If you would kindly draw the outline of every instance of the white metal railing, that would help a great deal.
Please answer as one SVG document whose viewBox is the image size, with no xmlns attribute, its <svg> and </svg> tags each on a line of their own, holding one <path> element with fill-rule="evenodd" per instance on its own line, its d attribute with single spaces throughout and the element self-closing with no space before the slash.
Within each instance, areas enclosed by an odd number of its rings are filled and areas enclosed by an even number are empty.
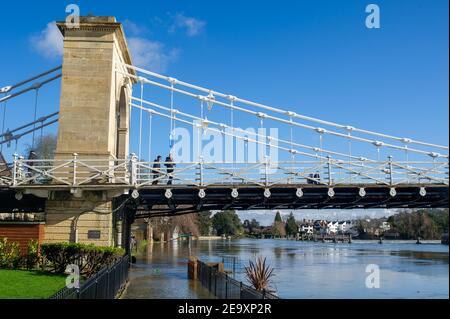
<svg viewBox="0 0 450 319">
<path fill-rule="evenodd" d="M 160 187 L 161 185 L 190 186 L 205 188 L 212 186 L 231 186 L 235 187 L 252 185 L 268 188 L 279 185 L 325 185 L 330 187 L 348 185 L 379 185 L 392 186 L 409 184 L 418 185 L 449 185 L 449 162 L 395 162 L 390 157 L 388 161 L 375 162 L 334 160 L 330 158 L 326 161 L 279 162 L 235 163 L 208 163 L 203 161 L 186 163 L 142 162 L 134 155 L 127 159 L 116 159 L 112 158 L 98 159 L 79 159 L 75 153 L 73 158 L 65 160 L 29 160 L 16 156 L 13 165 L 11 178 L 1 179 L 5 185 L 16 187 L 24 187 L 30 185 L 55 185 L 73 187 L 78 187 L 88 185 L 126 185 L 134 188 L 153 187 Z"/>
<path fill-rule="evenodd" d="M 0 186 L 4 186 L 9 185 L 12 183 L 12 164 L 9 164 L 4 162 L 0 162 Z"/>
<path fill-rule="evenodd" d="M 111 184 L 120 184 L 129 185 L 130 181 L 129 170 L 130 161 L 111 158 L 98 159 L 94 158 L 80 160 L 75 153 L 71 159 L 63 160 L 29 160 L 15 156 L 13 166 L 12 183 L 11 185 L 16 187 L 30 185 L 61 185 L 75 187 L 86 185 Z"/>
</svg>

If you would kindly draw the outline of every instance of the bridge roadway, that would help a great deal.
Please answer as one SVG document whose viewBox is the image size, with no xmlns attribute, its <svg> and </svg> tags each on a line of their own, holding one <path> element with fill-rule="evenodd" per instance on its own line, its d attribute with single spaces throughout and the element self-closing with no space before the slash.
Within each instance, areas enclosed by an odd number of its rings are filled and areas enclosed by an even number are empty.
<svg viewBox="0 0 450 319">
<path fill-rule="evenodd" d="M 355 209 L 394 208 L 443 208 L 449 206 L 449 192 L 448 185 L 426 185 L 426 194 L 420 193 L 422 185 L 396 185 L 394 195 L 391 187 L 384 185 L 364 185 L 365 194 L 361 194 L 361 185 L 345 185 L 334 187 L 331 192 L 329 186 L 308 184 L 296 185 L 273 185 L 267 194 L 267 189 L 257 185 L 212 185 L 205 189 L 197 186 L 175 185 L 163 185 L 146 186 L 140 188 L 136 194 L 127 185 L 85 185 L 79 188 L 85 191 L 95 191 L 119 189 L 124 193 L 119 199 L 128 199 L 137 213 L 136 217 L 162 216 L 174 214 L 185 214 L 208 210 L 218 210 L 233 209 L 237 210 L 292 209 Z M 29 185 L 20 187 L 5 187 L 0 190 L 0 212 L 45 212 L 45 199 L 32 195 L 44 191 L 59 191 L 70 192 L 66 187 L 55 185 Z"/>
</svg>

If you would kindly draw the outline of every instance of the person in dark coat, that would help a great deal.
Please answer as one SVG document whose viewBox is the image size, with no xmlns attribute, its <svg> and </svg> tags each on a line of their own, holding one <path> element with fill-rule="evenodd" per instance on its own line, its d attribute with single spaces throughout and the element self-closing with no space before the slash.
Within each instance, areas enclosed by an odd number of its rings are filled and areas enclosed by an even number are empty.
<svg viewBox="0 0 450 319">
<path fill-rule="evenodd" d="M 176 165 L 173 161 L 173 159 L 172 154 L 169 154 L 165 161 L 166 162 L 165 165 L 167 169 L 168 179 L 169 179 L 167 185 L 172 185 L 173 181 L 173 176 L 174 168 Z"/>
<path fill-rule="evenodd" d="M 161 167 L 161 163 L 160 165 L 161 159 L 162 158 L 159 154 L 155 160 L 153 166 L 153 171 L 152 169 L 153 176 L 153 180 L 152 185 L 157 185 L 159 181 L 158 179 L 161 175 L 161 170 L 160 172 Z"/>
</svg>

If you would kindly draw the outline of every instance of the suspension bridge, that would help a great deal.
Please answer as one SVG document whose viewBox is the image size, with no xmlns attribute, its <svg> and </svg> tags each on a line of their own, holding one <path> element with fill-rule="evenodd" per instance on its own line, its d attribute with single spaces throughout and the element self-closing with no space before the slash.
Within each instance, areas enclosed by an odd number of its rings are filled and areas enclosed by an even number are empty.
<svg viewBox="0 0 450 319">
<path fill-rule="evenodd" d="M 0 138 L 1 147 L 15 147 L 16 154 L 10 159 L 1 157 L 0 166 L 0 211 L 46 211 L 52 240 L 72 238 L 73 224 L 63 222 L 85 215 L 95 215 L 111 227 L 125 216 L 132 216 L 128 223 L 135 218 L 191 213 L 206 210 L 309 209 L 398 208 L 447 207 L 449 178 L 448 146 L 366 129 L 299 114 L 287 108 L 267 105 L 133 66 L 122 26 L 111 17 L 84 17 L 79 29 L 68 29 L 62 21 L 58 26 L 64 36 L 64 60 L 63 65 L 16 84 L 9 85 L 0 90 L 4 113 L 17 97 L 26 94 L 35 94 L 34 117 L 31 122 L 12 130 L 5 130 L 5 113 Z M 44 129 L 58 124 L 58 140 L 55 156 L 51 158 L 37 158 L 31 154 L 20 154 L 18 147 L 22 138 L 32 135 L 32 149 Z M 36 118 L 40 91 L 61 79 L 60 109 L 46 116 Z M 111 231 L 106 231 L 105 243 L 115 242 Z M 154 160 L 158 155 L 164 155 L 161 160 Z M 62 233 L 61 226 L 69 229 Z M 69 209 L 71 215 L 63 215 Z M 171 151 L 172 157 L 165 157 Z"/>
</svg>

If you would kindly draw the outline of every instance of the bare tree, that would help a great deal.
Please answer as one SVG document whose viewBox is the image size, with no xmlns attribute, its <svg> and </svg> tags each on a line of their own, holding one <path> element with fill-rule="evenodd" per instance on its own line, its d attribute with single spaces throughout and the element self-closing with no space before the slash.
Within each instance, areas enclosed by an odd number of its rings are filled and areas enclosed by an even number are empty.
<svg viewBox="0 0 450 319">
<path fill-rule="evenodd" d="M 27 156 L 31 159 L 53 159 L 56 148 L 57 138 L 54 134 L 49 134 L 43 136 L 39 138 L 35 144 L 34 148 L 30 145 L 27 146 L 26 151 Z"/>
</svg>

